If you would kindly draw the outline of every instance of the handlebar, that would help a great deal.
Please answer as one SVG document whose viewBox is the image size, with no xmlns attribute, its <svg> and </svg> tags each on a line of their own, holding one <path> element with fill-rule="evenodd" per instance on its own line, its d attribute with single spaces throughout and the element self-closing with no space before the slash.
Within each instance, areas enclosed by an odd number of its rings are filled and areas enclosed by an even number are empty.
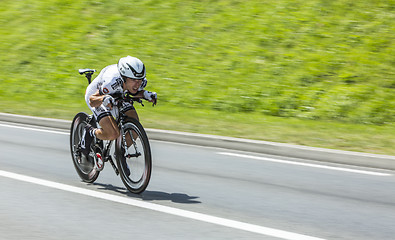
<svg viewBox="0 0 395 240">
<path fill-rule="evenodd" d="M 134 97 L 129 91 L 124 91 L 126 92 L 120 93 L 111 94 L 113 98 L 117 101 L 122 100 L 120 101 L 131 102 L 137 102 L 144 106 L 143 102 L 142 102 L 141 98 Z"/>
</svg>

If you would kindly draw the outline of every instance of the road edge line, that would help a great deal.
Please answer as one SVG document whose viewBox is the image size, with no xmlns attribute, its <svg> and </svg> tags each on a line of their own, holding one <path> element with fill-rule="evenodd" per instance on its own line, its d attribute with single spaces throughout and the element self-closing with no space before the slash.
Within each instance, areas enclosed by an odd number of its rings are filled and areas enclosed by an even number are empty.
<svg viewBox="0 0 395 240">
<path fill-rule="evenodd" d="M 384 155 L 364 153 L 348 151 L 320 148 L 312 147 L 265 141 L 254 140 L 212 135 L 164 130 L 147 128 L 146 131 L 149 138 L 155 140 L 179 143 L 210 147 L 215 147 L 234 150 L 289 157 L 334 163 L 338 163 L 343 164 L 382 169 L 395 170 L 395 156 Z M 38 126 L 55 128 L 65 130 L 70 129 L 71 121 L 47 118 L 29 116 L 4 113 L 0 113 L 0 121 L 33 125 Z"/>
</svg>

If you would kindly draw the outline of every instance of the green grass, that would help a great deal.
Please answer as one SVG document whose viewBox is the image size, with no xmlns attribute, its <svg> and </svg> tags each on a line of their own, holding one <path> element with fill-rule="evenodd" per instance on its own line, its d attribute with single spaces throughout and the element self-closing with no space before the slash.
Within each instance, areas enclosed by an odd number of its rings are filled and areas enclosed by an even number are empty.
<svg viewBox="0 0 395 240">
<path fill-rule="evenodd" d="M 138 1 L 98 0 L 94 1 L 56 0 L 39 1 L 3 0 L 0 9 L 0 111 L 14 113 L 69 119 L 78 111 L 87 111 L 83 98 L 87 81 L 77 74 L 77 68 L 91 67 L 99 70 L 126 55 L 140 57 L 147 66 L 149 84 L 147 88 L 158 92 L 160 101 L 157 108 L 146 107 L 139 110 L 146 127 L 198 132 L 333 148 L 389 154 L 395 154 L 392 148 L 394 140 L 395 99 L 395 1 L 299 0 L 255 0 L 247 1 L 237 0 L 169 1 L 147 0 Z"/>
</svg>

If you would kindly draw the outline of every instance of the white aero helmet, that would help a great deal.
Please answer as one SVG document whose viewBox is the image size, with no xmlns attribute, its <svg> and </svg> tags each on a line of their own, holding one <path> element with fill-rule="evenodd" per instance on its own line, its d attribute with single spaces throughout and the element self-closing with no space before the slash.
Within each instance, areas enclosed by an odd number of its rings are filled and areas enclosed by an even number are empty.
<svg viewBox="0 0 395 240">
<path fill-rule="evenodd" d="M 146 72 L 145 67 L 143 63 L 140 59 L 134 57 L 128 56 L 120 59 L 117 66 L 121 76 L 136 79 L 144 79 L 146 75 Z"/>
</svg>

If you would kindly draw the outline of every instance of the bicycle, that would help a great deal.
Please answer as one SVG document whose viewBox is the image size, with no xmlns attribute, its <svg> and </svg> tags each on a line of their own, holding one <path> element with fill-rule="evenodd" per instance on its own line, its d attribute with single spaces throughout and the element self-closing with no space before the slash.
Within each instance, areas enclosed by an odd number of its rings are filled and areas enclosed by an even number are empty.
<svg viewBox="0 0 395 240">
<path fill-rule="evenodd" d="M 150 180 L 152 168 L 152 159 L 149 141 L 146 133 L 142 125 L 136 119 L 128 117 L 122 107 L 122 102 L 137 102 L 144 106 L 141 99 L 134 98 L 131 94 L 126 92 L 117 96 L 113 96 L 115 100 L 114 107 L 118 109 L 116 119 L 117 124 L 120 130 L 120 135 L 117 140 L 105 141 L 97 139 L 90 147 L 90 154 L 86 157 L 81 151 L 81 140 L 85 126 L 90 123 L 94 128 L 98 126 L 94 116 L 83 112 L 76 114 L 72 122 L 70 133 L 70 148 L 74 166 L 81 180 L 88 183 L 92 183 L 98 178 L 99 174 L 104 168 L 105 162 L 109 162 L 115 171 L 116 175 L 120 175 L 122 182 L 130 192 L 137 194 L 142 193 L 147 187 Z M 91 78 L 96 70 L 92 69 L 79 69 L 80 75 L 84 74 L 90 84 Z M 115 141 L 115 151 L 112 147 L 114 141 Z M 114 163 L 113 156 L 117 164 Z"/>
</svg>

